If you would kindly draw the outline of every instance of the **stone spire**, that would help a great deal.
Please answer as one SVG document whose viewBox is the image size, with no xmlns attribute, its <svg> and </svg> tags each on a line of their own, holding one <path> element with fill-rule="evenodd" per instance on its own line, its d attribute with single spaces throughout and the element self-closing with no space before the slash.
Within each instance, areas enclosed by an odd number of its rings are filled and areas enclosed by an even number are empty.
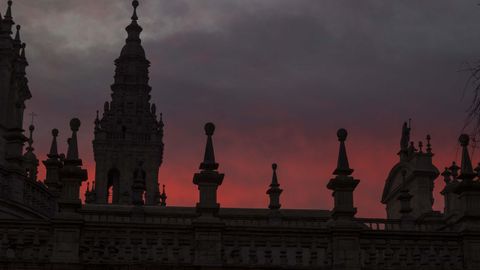
<svg viewBox="0 0 480 270">
<path fill-rule="evenodd" d="M 57 139 L 59 133 L 58 129 L 53 129 L 51 133 L 52 133 L 52 141 L 49 152 L 47 155 L 47 159 L 42 162 L 46 168 L 46 177 L 44 182 L 48 187 L 54 196 L 58 197 L 61 194 L 59 194 L 61 186 L 60 179 L 60 170 L 63 166 L 62 162 L 60 159 L 60 155 L 58 154 Z"/>
<path fill-rule="evenodd" d="M 199 201 L 196 206 L 199 213 L 205 217 L 213 217 L 218 211 L 220 206 L 217 202 L 217 187 L 223 183 L 224 174 L 217 173 L 218 165 L 215 161 L 213 143 L 212 137 L 216 128 L 213 123 L 207 123 L 204 128 L 207 136 L 207 140 L 203 162 L 199 165 L 201 172 L 194 174 L 193 183 L 197 185 L 199 190 Z"/>
<path fill-rule="evenodd" d="M 335 224 L 343 226 L 355 226 L 353 218 L 356 213 L 356 208 L 354 207 L 353 192 L 360 181 L 350 176 L 353 171 L 349 166 L 346 150 L 345 143 L 348 134 L 345 129 L 339 129 L 337 132 L 337 136 L 340 143 L 338 162 L 337 167 L 333 173 L 336 177 L 330 180 L 327 186 L 327 188 L 333 191 L 334 203 L 334 207 L 332 213 L 332 219 Z"/>
<path fill-rule="evenodd" d="M 52 142 L 50 148 L 49 154 L 47 154 L 47 157 L 53 159 L 59 158 L 57 142 L 57 138 L 59 133 L 58 129 L 53 129 L 52 132 Z"/>
<path fill-rule="evenodd" d="M 159 204 L 159 197 L 158 172 L 163 160 L 163 122 L 157 121 L 156 108 L 151 102 L 151 88 L 149 84 L 149 69 L 150 63 L 146 58 L 145 52 L 142 46 L 140 36 L 142 28 L 138 23 L 138 14 L 139 2 L 135 0 L 132 2 L 133 10 L 130 23 L 126 28 L 127 37 L 119 56 L 115 61 L 115 70 L 114 81 L 111 87 L 111 101 L 105 102 L 103 114 L 95 117 L 93 148 L 96 165 L 95 171 L 96 191 L 97 195 L 96 203 L 108 203 L 108 198 L 112 197 L 111 204 L 132 204 L 132 186 L 134 180 L 132 176 L 136 168 L 138 160 L 144 160 L 143 168 L 146 174 L 145 183 L 146 194 L 144 204 L 153 205 Z"/>
<path fill-rule="evenodd" d="M 73 118 L 70 122 L 70 126 L 72 134 L 68 141 L 68 149 L 66 158 L 64 161 L 64 165 L 60 170 L 60 198 L 58 199 L 59 215 L 65 218 L 74 218 L 76 219 L 81 217 L 76 211 L 81 207 L 80 192 L 81 183 L 88 179 L 87 172 L 86 170 L 81 168 L 82 164 L 82 160 L 79 158 L 78 151 L 77 133 L 81 124 L 79 118 Z"/>
<path fill-rule="evenodd" d="M 457 178 L 463 180 L 457 184 L 454 191 L 458 196 L 459 203 L 457 205 L 458 218 L 454 221 L 459 224 L 460 230 L 480 230 L 480 208 L 478 204 L 472 202 L 476 202 L 480 201 L 480 181 L 473 179 L 477 176 L 473 169 L 472 164 L 468 150 L 469 141 L 469 137 L 466 133 L 459 136 L 459 142 L 462 148 L 462 156 L 460 170 L 460 174 Z"/>
<path fill-rule="evenodd" d="M 352 171 L 354 170 L 350 168 L 346 151 L 345 142 L 347 135 L 347 131 L 344 129 L 339 129 L 337 132 L 337 136 L 340 143 L 338 159 L 337 163 L 337 167 L 333 173 L 334 175 L 345 176 L 351 175 Z"/>
<path fill-rule="evenodd" d="M 115 62 L 117 67 L 115 77 L 115 84 L 134 83 L 147 85 L 149 80 L 148 75 L 148 69 L 150 62 L 146 59 L 145 52 L 141 44 L 140 35 L 143 29 L 138 23 L 137 8 L 140 4 L 135 0 L 131 3 L 134 9 L 131 23 L 126 28 L 127 35 L 126 42 L 121 51 L 120 56 Z M 126 66 L 134 67 L 136 68 L 126 68 Z"/>
<path fill-rule="evenodd" d="M 218 169 L 219 164 L 215 162 L 215 157 L 212 138 L 215 128 L 214 124 L 212 123 L 207 123 L 205 126 L 205 130 L 207 137 L 207 141 L 205 150 L 204 159 L 199 168 L 202 170 L 214 170 Z"/>
<path fill-rule="evenodd" d="M 12 1 L 8 1 L 4 18 L 0 20 L 0 59 L 2 59 L 0 66 L 0 81 L 3 82 L 0 93 L 0 124 L 3 128 L 0 132 L 1 147 L 0 162 L 18 173 L 24 172 L 23 159 L 23 144 L 29 140 L 23 133 L 23 115 L 25 107 L 25 100 L 31 98 L 31 94 L 28 87 L 28 82 L 25 71 L 27 64 L 26 59 L 22 58 L 20 52 L 21 45 L 19 29 L 17 27 L 17 33 L 12 38 L 12 26 L 15 24 L 12 16 Z"/>
<path fill-rule="evenodd" d="M 10 34 L 12 33 L 11 27 L 16 23 L 13 21 L 12 12 L 12 6 L 13 2 L 10 0 L 7 3 L 7 9 L 5 13 L 2 23 L 7 26 L 6 27 L 4 30 Z"/>
<path fill-rule="evenodd" d="M 459 176 L 458 175 L 458 179 L 462 179 L 464 181 L 470 181 L 474 178 L 476 174 L 474 173 L 472 164 L 468 150 L 469 140 L 469 136 L 466 134 L 461 134 L 459 138 L 459 142 L 462 148 L 462 153 L 461 164 L 460 168 L 461 172 Z"/>
<path fill-rule="evenodd" d="M 269 205 L 269 209 L 276 210 L 280 209 L 281 208 L 280 199 L 280 194 L 281 194 L 283 190 L 279 188 L 281 187 L 280 186 L 278 182 L 276 170 L 277 170 L 277 164 L 273 163 L 275 164 L 272 164 L 272 168 L 273 172 L 272 179 L 270 186 L 266 193 L 269 195 L 270 202 Z"/>
<path fill-rule="evenodd" d="M 79 119 L 77 118 L 73 118 L 70 122 L 70 127 L 72 132 L 72 136 L 68 140 L 68 147 L 67 154 L 65 162 L 67 165 L 67 163 L 71 165 L 82 165 L 82 163 L 80 159 L 79 160 L 78 148 L 77 133 L 81 124 Z"/>
</svg>

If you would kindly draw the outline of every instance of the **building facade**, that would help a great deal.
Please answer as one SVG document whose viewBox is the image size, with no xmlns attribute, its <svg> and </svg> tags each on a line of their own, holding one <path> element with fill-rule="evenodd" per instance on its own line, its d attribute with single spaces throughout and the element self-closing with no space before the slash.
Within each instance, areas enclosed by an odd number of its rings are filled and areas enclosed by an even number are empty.
<svg viewBox="0 0 480 270">
<path fill-rule="evenodd" d="M 403 124 L 398 161 L 387 176 L 381 202 L 386 205 L 387 218 L 361 218 L 356 216 L 354 190 L 362 182 L 354 177 L 348 159 L 346 143 L 348 132 L 344 129 L 338 129 L 339 150 L 337 166 L 326 186 L 332 193 L 333 209 L 316 210 L 285 209 L 281 207 L 281 185 L 276 172 L 277 164 L 272 165 L 272 180 L 266 191 L 271 203 L 263 209 L 233 208 L 221 207 L 217 200 L 217 189 L 227 177 L 219 171 L 219 164 L 215 158 L 214 141 L 215 126 L 212 122 L 205 125 L 206 144 L 204 157 L 191 182 L 199 189 L 199 202 L 193 207 L 167 206 L 165 191 L 160 192 L 157 176 L 163 159 L 163 123 L 150 99 L 148 69 L 150 64 L 141 43 L 137 12 L 138 1 L 133 0 L 134 13 L 127 28 L 127 39 L 115 64 L 115 74 L 110 101 L 106 102 L 101 116 L 97 113 L 93 143 L 96 166 L 95 181 L 87 186 L 84 203 L 80 198 L 80 186 L 85 185 L 88 177 L 78 153 L 77 134 L 80 130 L 81 120 L 73 118 L 70 122 L 71 135 L 68 142 L 66 154 L 59 153 L 57 143 L 58 130 L 53 130 L 50 150 L 42 164 L 46 169 L 46 179 L 37 179 L 39 162 L 34 150 L 34 125 L 28 126 L 28 138 L 23 129 L 23 115 L 26 100 L 31 97 L 25 70 L 27 66 L 26 47 L 20 36 L 20 27 L 15 25 L 12 14 L 12 1 L 8 1 L 7 10 L 0 19 L 0 269 L 336 269 L 480 269 L 480 167 L 473 168 L 468 151 L 469 137 L 462 134 L 459 139 L 463 154 L 459 166 L 454 162 L 441 173 L 445 184 L 442 194 L 445 200 L 445 210 L 441 212 L 432 210 L 434 181 L 438 181 L 440 172 L 433 164 L 433 153 L 429 135 L 424 146 L 411 144 L 409 123 Z"/>
</svg>

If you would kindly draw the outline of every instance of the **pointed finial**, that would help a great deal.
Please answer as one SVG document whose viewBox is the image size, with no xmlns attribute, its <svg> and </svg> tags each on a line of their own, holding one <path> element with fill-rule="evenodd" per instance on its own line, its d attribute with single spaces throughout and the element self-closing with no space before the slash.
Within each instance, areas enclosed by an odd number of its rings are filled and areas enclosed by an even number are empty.
<svg viewBox="0 0 480 270">
<path fill-rule="evenodd" d="M 86 193 L 90 192 L 90 185 L 88 181 L 87 184 Z"/>
<path fill-rule="evenodd" d="M 7 5 L 7 10 L 4 17 L 6 21 L 7 20 L 11 20 L 12 18 L 12 11 L 11 9 L 13 2 L 10 0 L 7 3 L 8 7 Z"/>
<path fill-rule="evenodd" d="M 132 1 L 132 5 L 134 9 L 133 14 L 131 18 L 131 19 L 135 21 L 138 20 L 137 12 L 136 12 L 138 5 L 139 7 L 139 2 L 137 0 L 133 0 L 135 1 Z"/>
<path fill-rule="evenodd" d="M 278 187 L 280 186 L 278 182 L 276 170 L 277 170 L 277 164 L 273 162 L 272 167 L 273 172 L 272 176 L 272 180 L 269 188 L 266 193 L 267 195 L 268 193 L 270 201 L 268 207 L 273 210 L 277 210 L 281 208 L 280 199 L 280 194 L 284 191 Z"/>
<path fill-rule="evenodd" d="M 57 147 L 57 137 L 59 132 L 58 129 L 53 129 L 52 131 L 52 135 L 53 137 L 51 145 L 49 154 L 47 154 L 47 157 L 50 158 L 57 158 L 59 157 Z"/>
<path fill-rule="evenodd" d="M 20 31 L 21 27 L 22 26 L 18 25 L 16 27 L 16 32 L 14 40 L 17 42 L 21 42 L 20 39 Z"/>
<path fill-rule="evenodd" d="M 419 152 L 422 153 L 423 151 L 423 142 L 421 141 L 418 142 Z"/>
<path fill-rule="evenodd" d="M 459 142 L 462 147 L 461 173 L 459 177 L 457 178 L 464 180 L 470 180 L 476 175 L 473 171 L 471 160 L 469 155 L 468 148 L 470 137 L 466 134 L 461 134 L 459 138 Z"/>
<path fill-rule="evenodd" d="M 278 187 L 279 185 L 276 171 L 277 169 L 277 165 L 278 164 L 274 163 L 272 165 L 273 174 L 272 175 L 272 183 L 271 181 L 270 187 Z"/>
<path fill-rule="evenodd" d="M 348 135 L 347 130 L 346 130 L 342 128 L 337 131 L 337 136 L 340 143 L 338 160 L 337 165 L 337 167 L 333 173 L 335 175 L 340 175 L 345 176 L 352 175 L 350 174 L 354 171 L 349 166 L 348 158 L 346 152 L 345 141 Z"/>
<path fill-rule="evenodd" d="M 81 124 L 80 120 L 77 118 L 73 118 L 70 122 L 70 127 L 72 132 L 72 136 L 69 140 L 68 144 L 68 148 L 66 160 L 79 160 L 78 150 L 77 133 Z"/>
<path fill-rule="evenodd" d="M 213 144 L 212 136 L 213 136 L 215 129 L 215 125 L 210 122 L 206 124 L 205 125 L 204 129 L 207 136 L 207 140 L 204 157 L 204 161 L 200 164 L 200 169 L 203 170 L 214 170 L 218 169 L 219 164 L 215 162 L 215 158 Z"/>
</svg>

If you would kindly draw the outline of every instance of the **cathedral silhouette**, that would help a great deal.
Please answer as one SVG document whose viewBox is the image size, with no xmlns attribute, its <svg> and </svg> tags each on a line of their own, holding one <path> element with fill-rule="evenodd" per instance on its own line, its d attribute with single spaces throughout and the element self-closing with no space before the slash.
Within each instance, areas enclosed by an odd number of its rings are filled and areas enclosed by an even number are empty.
<svg viewBox="0 0 480 270">
<path fill-rule="evenodd" d="M 381 201 L 386 206 L 387 218 L 361 218 L 356 216 L 354 190 L 362 182 L 352 176 L 353 170 L 349 164 L 346 143 L 348 132 L 342 128 L 337 131 L 339 146 L 337 166 L 326 186 L 332 193 L 334 209 L 285 209 L 281 207 L 281 186 L 276 171 L 278 166 L 272 163 L 272 180 L 266 191 L 270 204 L 263 209 L 224 208 L 217 201 L 217 190 L 224 180 L 214 150 L 215 124 L 206 122 L 204 129 L 206 137 L 205 153 L 198 172 L 193 174 L 193 184 L 198 186 L 199 200 L 194 207 L 178 207 L 168 205 L 164 186 L 160 189 L 157 177 L 163 158 L 163 117 L 150 101 L 149 65 L 140 37 L 142 31 L 137 14 L 138 1 L 134 0 L 131 21 L 127 28 L 127 39 L 115 64 L 114 82 L 111 86 L 111 100 L 105 102 L 103 110 L 95 119 L 93 147 L 95 162 L 95 180 L 87 186 L 84 203 L 80 198 L 80 188 L 88 178 L 79 155 L 77 135 L 81 127 L 81 121 L 75 118 L 70 121 L 71 134 L 65 155 L 58 152 L 58 129 L 53 129 L 50 151 L 42 162 L 46 169 L 46 179 L 37 179 L 39 162 L 34 149 L 34 126 L 30 125 L 26 137 L 23 127 L 25 101 L 32 97 L 26 75 L 26 47 L 20 37 L 20 25 L 14 26 L 11 0 L 0 22 L 0 269 L 339 269 L 465 269 L 480 270 L 480 165 L 474 168 L 468 152 L 469 136 L 464 134 L 458 138 L 462 151 L 460 167 L 454 162 L 441 173 L 446 187 L 441 192 L 445 201 L 444 212 L 432 210 L 434 184 L 440 173 L 432 161 L 433 153 L 430 136 L 426 136 L 426 144 L 415 145 L 410 139 L 410 123 L 404 123 L 401 129 L 399 159 L 387 176 Z"/>
</svg>

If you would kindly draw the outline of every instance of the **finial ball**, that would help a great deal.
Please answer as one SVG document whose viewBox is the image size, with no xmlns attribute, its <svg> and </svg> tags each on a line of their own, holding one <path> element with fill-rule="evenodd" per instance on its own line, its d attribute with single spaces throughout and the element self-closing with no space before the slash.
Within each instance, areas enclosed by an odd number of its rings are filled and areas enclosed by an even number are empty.
<svg viewBox="0 0 480 270">
<path fill-rule="evenodd" d="M 275 163 L 272 164 L 272 169 L 275 170 L 277 169 L 277 164 Z"/>
<path fill-rule="evenodd" d="M 52 129 L 52 136 L 57 137 L 59 133 L 58 129 L 54 128 L 56 129 Z"/>
<path fill-rule="evenodd" d="M 30 125 L 29 128 L 30 131 L 34 131 L 35 128 L 34 125 Z"/>
<path fill-rule="evenodd" d="M 21 29 L 21 26 L 19 25 L 16 26 L 17 31 Z"/>
<path fill-rule="evenodd" d="M 8 6 L 12 6 L 12 2 L 13 4 L 12 0 L 10 0 L 7 2 Z"/>
<path fill-rule="evenodd" d="M 72 119 L 71 119 L 70 123 L 70 127 L 72 131 L 78 131 L 81 124 L 80 120 L 78 118 L 74 118 Z"/>
<path fill-rule="evenodd" d="M 339 141 L 345 141 L 347 137 L 348 133 L 346 129 L 342 128 L 337 131 L 337 136 Z"/>
<path fill-rule="evenodd" d="M 215 125 L 213 123 L 209 122 L 207 123 L 206 123 L 204 127 L 206 134 L 206 135 L 211 136 L 212 136 L 215 130 Z"/>
<path fill-rule="evenodd" d="M 460 141 L 461 146 L 468 146 L 469 142 L 469 136 L 466 134 L 461 134 L 459 138 L 459 143 Z"/>
<path fill-rule="evenodd" d="M 135 9 L 136 8 L 139 6 L 139 2 L 137 0 L 133 0 L 135 1 L 132 1 L 132 5 Z"/>
</svg>

